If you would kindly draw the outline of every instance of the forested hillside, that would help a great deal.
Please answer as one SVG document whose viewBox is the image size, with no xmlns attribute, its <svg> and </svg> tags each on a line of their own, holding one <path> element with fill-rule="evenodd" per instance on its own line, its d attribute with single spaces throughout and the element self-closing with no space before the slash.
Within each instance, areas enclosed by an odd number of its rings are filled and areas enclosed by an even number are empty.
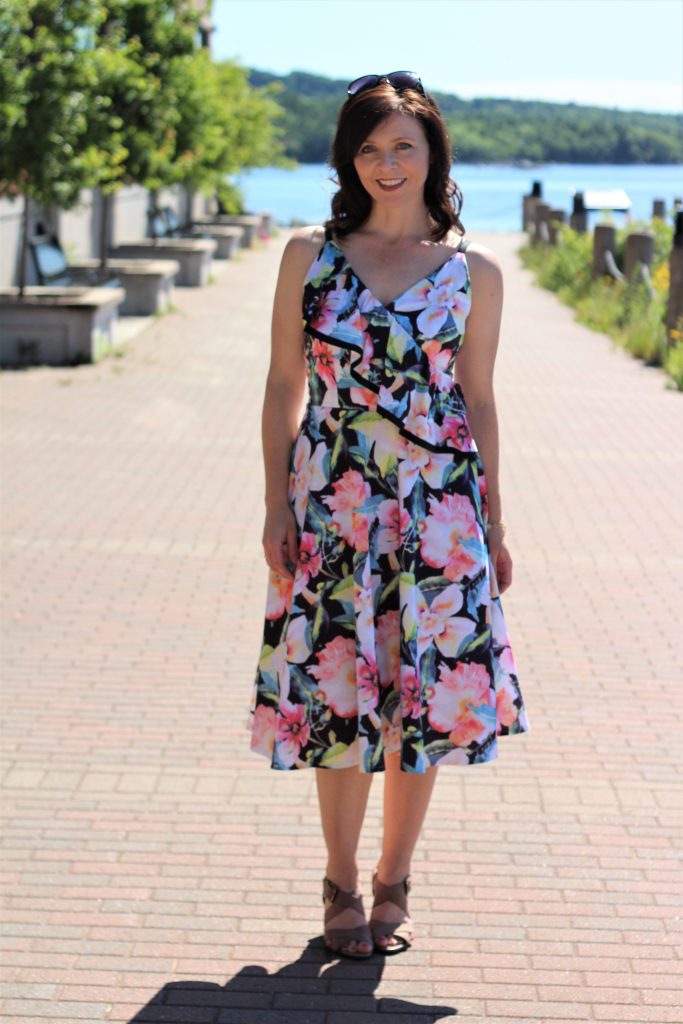
<svg viewBox="0 0 683 1024">
<path fill-rule="evenodd" d="M 446 117 L 453 142 L 455 159 L 461 162 L 586 163 L 683 163 L 683 118 L 677 115 L 622 111 L 603 107 L 491 98 L 464 100 L 452 94 L 433 92 Z M 305 164 L 326 162 L 337 112 L 346 95 L 347 80 L 334 80 L 298 71 L 282 76 L 251 69 L 250 82 L 254 87 L 277 81 L 282 88 L 276 99 L 285 111 L 283 125 L 287 155 Z"/>
</svg>

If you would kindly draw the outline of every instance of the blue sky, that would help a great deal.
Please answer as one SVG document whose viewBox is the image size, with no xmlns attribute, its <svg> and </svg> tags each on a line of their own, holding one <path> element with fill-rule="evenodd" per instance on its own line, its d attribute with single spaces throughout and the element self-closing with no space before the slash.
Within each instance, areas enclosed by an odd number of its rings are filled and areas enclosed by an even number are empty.
<svg viewBox="0 0 683 1024">
<path fill-rule="evenodd" d="M 213 52 L 216 59 L 235 58 L 245 66 L 281 73 L 303 70 L 349 80 L 366 73 L 407 69 L 418 71 L 428 89 L 452 92 L 464 98 L 491 96 L 571 102 L 637 110 L 680 112 L 683 108 L 683 0 L 213 0 Z"/>
</svg>

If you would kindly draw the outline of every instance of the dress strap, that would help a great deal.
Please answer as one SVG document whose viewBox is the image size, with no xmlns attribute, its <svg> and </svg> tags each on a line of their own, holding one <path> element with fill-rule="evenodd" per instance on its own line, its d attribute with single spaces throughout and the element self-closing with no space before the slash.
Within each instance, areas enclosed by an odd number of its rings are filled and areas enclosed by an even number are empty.
<svg viewBox="0 0 683 1024">
<path fill-rule="evenodd" d="M 325 228 L 325 240 L 326 242 L 331 240 L 332 238 L 332 231 L 331 227 L 327 226 Z"/>
<path fill-rule="evenodd" d="M 458 249 L 458 251 L 465 252 L 470 243 L 470 240 L 463 237 L 460 242 Z"/>
</svg>

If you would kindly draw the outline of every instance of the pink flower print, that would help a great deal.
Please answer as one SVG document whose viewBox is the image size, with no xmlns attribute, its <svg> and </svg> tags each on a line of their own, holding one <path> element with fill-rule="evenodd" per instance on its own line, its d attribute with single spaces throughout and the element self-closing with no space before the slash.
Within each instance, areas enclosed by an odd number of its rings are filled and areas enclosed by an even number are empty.
<svg viewBox="0 0 683 1024">
<path fill-rule="evenodd" d="M 377 620 L 375 632 L 377 661 L 380 685 L 387 687 L 397 683 L 399 679 L 400 667 L 400 615 L 398 611 L 393 610 L 380 615 Z"/>
<path fill-rule="evenodd" d="M 299 568 L 301 575 L 301 587 L 307 586 L 311 578 L 315 578 L 321 570 L 322 562 L 322 557 L 318 548 L 318 543 L 316 535 L 310 532 L 303 532 L 299 545 Z"/>
<path fill-rule="evenodd" d="M 312 353 L 317 374 L 332 388 L 336 388 L 335 361 L 335 351 L 331 345 L 314 338 L 312 345 Z"/>
<path fill-rule="evenodd" d="M 358 386 L 352 386 L 349 390 L 351 401 L 355 404 L 361 406 L 367 406 L 370 410 L 375 411 L 378 403 L 378 394 L 366 388 Z"/>
<path fill-rule="evenodd" d="M 293 503 L 298 523 L 302 525 L 305 508 L 310 491 L 320 491 L 328 483 L 323 468 L 323 461 L 327 448 L 325 442 L 320 442 L 313 451 L 310 441 L 304 434 L 300 434 L 295 444 L 290 499 Z"/>
<path fill-rule="evenodd" d="M 452 455 L 445 453 L 434 453 L 412 442 L 406 442 L 405 460 L 401 465 L 399 475 L 399 489 L 401 497 L 405 499 L 409 496 L 419 475 L 421 475 L 427 484 L 434 489 L 441 488 L 445 470 L 453 463 Z"/>
<path fill-rule="evenodd" d="M 452 258 L 446 261 L 432 281 L 431 276 L 420 282 L 395 303 L 394 308 L 398 311 L 411 311 L 422 309 L 416 321 L 418 329 L 423 336 L 434 338 L 447 320 L 450 313 L 454 318 L 465 317 L 469 312 L 471 301 L 470 294 L 459 290 L 465 286 L 467 279 L 467 271 L 462 254 L 456 253 Z"/>
<path fill-rule="evenodd" d="M 252 722 L 252 732 L 250 745 L 251 749 L 263 751 L 271 755 L 274 747 L 276 727 L 276 712 L 272 706 L 260 704 L 256 707 Z"/>
<path fill-rule="evenodd" d="M 356 666 L 358 693 L 358 701 L 360 713 L 366 714 L 378 706 L 379 699 L 378 670 L 376 662 L 372 657 L 366 654 L 361 658 L 357 659 Z"/>
<path fill-rule="evenodd" d="M 497 733 L 500 734 L 500 726 L 511 726 L 516 720 L 519 712 L 513 701 L 515 696 L 511 690 L 510 685 L 506 685 L 502 688 L 497 690 L 496 697 L 496 705 Z"/>
<path fill-rule="evenodd" d="M 447 445 L 449 441 L 453 441 L 453 447 L 461 451 L 478 451 L 466 416 L 445 416 L 441 427 L 439 443 Z"/>
<path fill-rule="evenodd" d="M 414 388 L 411 394 L 409 411 L 404 420 L 404 426 L 413 435 L 430 443 L 435 443 L 436 425 L 430 417 L 431 402 L 428 393 Z"/>
<path fill-rule="evenodd" d="M 359 509 L 370 496 L 370 485 L 364 479 L 361 473 L 355 470 L 347 470 L 338 481 L 333 484 L 334 495 L 322 499 L 334 513 L 333 521 L 338 527 L 341 535 L 348 544 L 355 545 L 357 541 L 361 544 L 367 531 L 367 524 L 363 517 L 359 517 L 355 523 L 353 513 Z M 325 442 L 320 442 L 323 447 Z"/>
<path fill-rule="evenodd" d="M 330 333 L 336 325 L 339 315 L 348 304 L 348 291 L 344 288 L 325 291 L 317 308 L 311 316 L 311 326 L 323 333 Z"/>
<path fill-rule="evenodd" d="M 420 683 L 415 668 L 404 666 L 401 671 L 401 705 L 404 716 L 409 716 L 415 719 L 419 718 L 422 712 L 422 696 Z"/>
<path fill-rule="evenodd" d="M 317 656 L 319 663 L 308 670 L 318 681 L 318 688 L 316 692 L 331 707 L 333 712 L 343 718 L 352 718 L 358 713 L 355 671 L 356 646 L 354 638 L 337 636 L 325 646 Z"/>
<path fill-rule="evenodd" d="M 360 373 L 369 373 L 375 353 L 374 341 L 370 333 L 364 332 L 362 335 L 362 353 L 360 361 L 353 364 L 356 371 Z"/>
<path fill-rule="evenodd" d="M 378 552 L 385 554 L 391 551 L 396 551 L 400 548 L 401 538 L 407 533 L 410 523 L 410 518 L 406 509 L 399 506 L 398 499 L 385 499 L 378 507 L 378 518 L 382 527 L 378 539 Z"/>
<path fill-rule="evenodd" d="M 269 580 L 269 585 L 267 589 L 267 597 L 265 618 L 269 620 L 276 620 L 287 611 L 291 605 L 291 599 L 294 581 L 271 570 Z"/>
<path fill-rule="evenodd" d="M 287 768 L 291 768 L 299 757 L 301 749 L 309 742 L 310 728 L 306 720 L 306 707 L 302 704 L 292 704 L 288 701 L 281 699 L 279 703 L 275 741 L 278 746 L 278 754 L 282 762 Z"/>
<path fill-rule="evenodd" d="M 479 540 L 480 536 L 473 505 L 468 497 L 455 494 L 446 494 L 441 501 L 431 495 L 429 499 L 430 513 L 422 525 L 421 532 L 421 554 L 429 566 L 444 569 L 444 576 L 453 581 L 458 581 L 480 563 L 480 559 L 472 557 L 463 542 L 469 540 Z"/>
<path fill-rule="evenodd" d="M 370 658 L 374 657 L 375 642 L 374 637 L 372 578 L 369 574 L 369 562 L 366 560 L 363 583 L 354 580 L 354 610 L 358 645 L 363 654 Z"/>
<path fill-rule="evenodd" d="M 430 606 L 419 587 L 415 604 L 417 612 L 418 630 L 418 652 L 420 656 L 433 642 L 446 657 L 455 658 L 463 640 L 475 630 L 475 624 L 467 617 L 460 617 L 454 614 L 462 608 L 463 596 L 459 587 L 454 584 L 445 589 L 434 598 Z"/>
<path fill-rule="evenodd" d="M 447 392 L 453 389 L 453 379 L 451 365 L 452 354 L 448 349 L 443 347 L 439 341 L 431 340 L 422 345 L 422 351 L 428 356 L 430 371 L 430 383 L 436 386 L 442 392 Z"/>
<path fill-rule="evenodd" d="M 438 682 L 427 688 L 428 719 L 433 728 L 442 733 L 448 733 L 452 742 L 458 746 L 464 746 L 475 740 L 482 740 L 487 734 L 487 725 L 476 717 L 476 709 L 481 706 L 490 707 L 490 680 L 486 668 L 481 664 L 460 662 L 454 669 L 441 665 Z"/>
<path fill-rule="evenodd" d="M 306 639 L 306 629 L 308 621 L 304 615 L 292 616 L 288 624 L 285 641 L 286 645 L 286 661 L 294 663 L 303 663 L 310 657 L 311 651 Z"/>
</svg>

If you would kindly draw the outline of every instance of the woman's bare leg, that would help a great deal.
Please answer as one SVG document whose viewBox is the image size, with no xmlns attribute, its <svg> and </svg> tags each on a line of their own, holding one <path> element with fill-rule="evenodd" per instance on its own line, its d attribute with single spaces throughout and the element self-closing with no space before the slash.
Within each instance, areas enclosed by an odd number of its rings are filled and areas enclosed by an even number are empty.
<svg viewBox="0 0 683 1024">
<path fill-rule="evenodd" d="M 341 769 L 315 769 L 323 835 L 328 853 L 326 875 L 342 889 L 358 893 L 358 876 L 357 851 L 373 775 L 359 771 L 357 765 Z M 334 928 L 354 927 L 364 922 L 361 916 L 348 907 L 334 919 Z M 350 951 L 367 952 L 373 945 L 352 940 L 341 947 Z"/>
<path fill-rule="evenodd" d="M 384 785 L 384 825 L 381 857 L 377 866 L 378 880 L 388 885 L 401 881 L 410 873 L 412 856 L 419 837 L 429 804 L 436 779 L 437 767 L 431 767 L 422 775 L 401 771 L 399 753 L 387 755 Z M 385 902 L 375 909 L 373 917 L 393 924 L 402 921 L 404 914 L 394 902 Z M 396 944 L 393 938 L 388 944 Z"/>
</svg>

